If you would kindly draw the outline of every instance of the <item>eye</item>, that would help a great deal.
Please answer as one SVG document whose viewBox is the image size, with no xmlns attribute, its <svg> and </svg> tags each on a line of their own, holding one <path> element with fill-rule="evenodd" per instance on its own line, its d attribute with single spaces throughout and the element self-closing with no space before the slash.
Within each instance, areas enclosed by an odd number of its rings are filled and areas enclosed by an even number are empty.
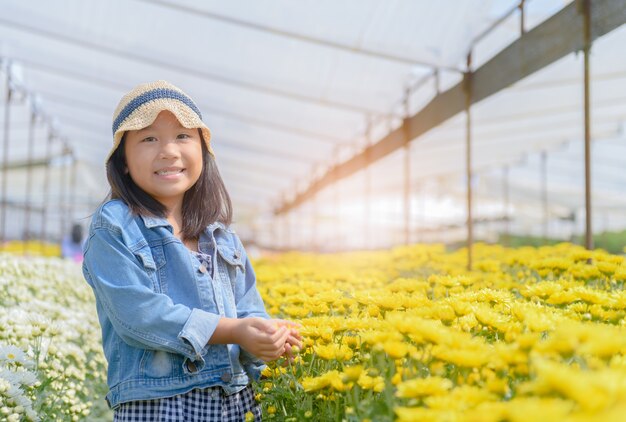
<svg viewBox="0 0 626 422">
<path fill-rule="evenodd" d="M 142 142 L 153 142 L 157 140 L 155 137 L 147 137 L 143 139 Z"/>
<path fill-rule="evenodd" d="M 189 135 L 185 133 L 182 133 L 177 136 L 178 139 L 186 139 L 190 138 L 190 135 Z"/>
</svg>

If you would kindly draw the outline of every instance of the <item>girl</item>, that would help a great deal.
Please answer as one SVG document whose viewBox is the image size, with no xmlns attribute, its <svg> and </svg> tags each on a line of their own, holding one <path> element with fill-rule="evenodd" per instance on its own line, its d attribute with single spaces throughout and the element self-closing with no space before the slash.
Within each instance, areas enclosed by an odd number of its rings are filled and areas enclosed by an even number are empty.
<svg viewBox="0 0 626 422">
<path fill-rule="evenodd" d="M 250 417 L 261 418 L 260 406 L 256 403 L 250 381 L 258 379 L 265 362 L 284 356 L 291 359 L 291 346 L 301 347 L 301 338 L 295 324 L 288 321 L 270 319 L 257 289 L 254 271 L 238 236 L 229 228 L 232 212 L 230 199 L 218 171 L 210 142 L 211 134 L 194 102 L 180 89 L 164 81 L 138 85 L 121 99 L 113 118 L 113 146 L 106 160 L 107 177 L 111 188 L 110 197 L 94 214 L 84 252 L 83 274 L 94 292 L 108 367 L 108 393 L 105 399 L 113 409 L 115 421 L 161 420 L 176 421 L 240 421 Z"/>
</svg>

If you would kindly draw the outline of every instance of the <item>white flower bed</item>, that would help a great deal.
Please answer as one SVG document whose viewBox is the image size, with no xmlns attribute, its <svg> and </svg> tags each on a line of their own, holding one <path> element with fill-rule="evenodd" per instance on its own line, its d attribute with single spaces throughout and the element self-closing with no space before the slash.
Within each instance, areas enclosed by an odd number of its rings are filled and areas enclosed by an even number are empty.
<svg viewBox="0 0 626 422">
<path fill-rule="evenodd" d="M 111 415 L 104 400 L 106 392 L 106 362 L 102 352 L 100 332 L 92 291 L 84 280 L 79 265 L 55 258 L 22 258 L 10 255 L 0 255 L 0 419 L 9 421 L 28 420 L 110 420 Z"/>
</svg>

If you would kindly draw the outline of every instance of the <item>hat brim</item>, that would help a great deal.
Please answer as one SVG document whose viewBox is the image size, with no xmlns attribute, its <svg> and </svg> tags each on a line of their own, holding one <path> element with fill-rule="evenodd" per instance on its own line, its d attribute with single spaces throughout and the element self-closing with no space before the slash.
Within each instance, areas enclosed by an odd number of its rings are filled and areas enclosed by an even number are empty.
<svg viewBox="0 0 626 422">
<path fill-rule="evenodd" d="M 165 111 L 170 111 L 175 116 L 182 126 L 189 129 L 196 128 L 200 128 L 207 148 L 211 155 L 215 156 L 210 143 L 211 137 L 211 131 L 195 112 L 185 104 L 175 99 L 167 98 L 160 98 L 141 105 L 130 114 L 120 125 L 114 134 L 113 144 L 112 148 L 106 158 L 105 163 L 109 161 L 110 158 L 118 147 L 125 132 L 131 130 L 138 130 L 150 126 L 156 119 L 160 112 Z"/>
</svg>

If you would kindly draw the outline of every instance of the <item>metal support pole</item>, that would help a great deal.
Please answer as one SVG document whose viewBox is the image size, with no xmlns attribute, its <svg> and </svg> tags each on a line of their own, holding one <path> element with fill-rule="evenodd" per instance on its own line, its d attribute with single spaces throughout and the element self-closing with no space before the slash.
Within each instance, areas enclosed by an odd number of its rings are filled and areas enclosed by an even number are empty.
<svg viewBox="0 0 626 422">
<path fill-rule="evenodd" d="M 368 117 L 366 124 L 366 128 L 365 135 L 367 144 L 366 147 L 366 162 L 364 170 L 364 222 L 365 246 L 367 249 L 371 249 L 370 241 L 371 225 L 371 172 L 369 159 L 371 143 L 371 119 Z"/>
<path fill-rule="evenodd" d="M 447 239 L 446 238 L 446 234 L 448 234 L 446 227 L 439 222 L 439 223 L 436 227 L 433 238 L 440 242 L 446 243 Z M 435 181 L 434 191 L 432 197 L 435 202 L 440 202 L 442 195 L 442 179 L 438 177 L 434 179 Z"/>
<path fill-rule="evenodd" d="M 404 101 L 404 109 L 405 119 L 402 126 L 405 128 L 404 162 L 404 193 L 403 197 L 404 205 L 404 244 L 406 245 L 410 244 L 410 214 L 411 210 L 410 203 L 410 188 L 411 190 L 410 175 L 411 148 L 408 126 L 409 108 L 408 104 L 410 92 L 407 88 Z"/>
<path fill-rule="evenodd" d="M 287 249 L 287 240 L 288 242 L 287 235 L 288 231 L 286 227 L 286 217 L 285 219 L 286 212 L 279 214 L 274 214 L 274 218 L 278 221 L 277 227 L 278 231 L 280 249 L 285 250 Z M 283 192 L 279 202 L 284 204 L 287 200 Z"/>
<path fill-rule="evenodd" d="M 62 159 L 64 160 L 61 166 L 60 182 L 59 203 L 58 208 L 60 212 L 60 240 L 62 240 L 66 233 L 67 209 L 67 200 L 66 195 L 68 190 L 67 175 L 68 172 L 66 160 L 67 155 L 67 146 L 64 142 Z"/>
<path fill-rule="evenodd" d="M 300 243 L 300 233 L 298 229 L 299 215 L 299 207 L 293 210 L 290 214 L 290 226 L 291 248 L 298 251 Z"/>
<path fill-rule="evenodd" d="M 301 251 L 305 249 L 305 243 L 306 239 L 304 235 L 303 237 L 304 232 L 303 228 L 304 216 L 303 208 L 301 205 L 297 211 L 295 215 L 295 220 L 296 224 L 294 228 L 297 236 L 297 248 Z"/>
<path fill-rule="evenodd" d="M 302 233 L 303 233 L 302 226 L 303 222 L 303 218 L 302 205 L 294 212 L 294 220 L 296 223 L 293 228 L 296 239 L 295 246 L 296 250 L 302 251 L 304 245 Z"/>
<path fill-rule="evenodd" d="M 404 147 L 404 192 L 403 196 L 404 208 L 404 244 L 407 245 L 410 243 L 410 144 L 408 140 Z"/>
<path fill-rule="evenodd" d="M 5 225 L 7 209 L 7 201 L 8 203 L 7 192 L 8 166 L 9 136 L 10 126 L 10 106 L 12 95 L 12 91 L 10 77 L 10 63 L 9 63 L 6 81 L 6 91 L 5 104 L 4 125 L 3 154 L 2 184 L 1 187 L 2 208 L 0 216 L 0 241 L 4 243 L 7 239 L 6 238 Z"/>
<path fill-rule="evenodd" d="M 297 212 L 295 221 L 297 222 L 296 226 L 296 230 L 298 234 L 298 246 L 299 250 L 304 251 L 308 250 L 308 237 L 306 236 L 306 232 L 304 227 L 306 223 L 306 217 L 307 217 L 304 206 L 300 206 Z"/>
<path fill-rule="evenodd" d="M 547 245 L 548 233 L 548 222 L 549 218 L 548 207 L 547 177 L 547 151 L 541 151 L 541 195 L 543 215 L 542 222 L 542 243 Z"/>
<path fill-rule="evenodd" d="M 284 229 L 283 220 L 284 220 L 282 216 L 275 216 L 273 220 L 272 219 L 272 224 L 274 232 L 274 237 L 268 241 L 268 247 L 273 245 L 274 249 L 281 250 L 281 251 L 285 249 L 284 234 Z"/>
<path fill-rule="evenodd" d="M 472 78 L 471 65 L 472 55 L 471 50 L 467 57 L 467 70 L 464 76 L 465 107 L 466 119 L 466 158 L 467 200 L 467 266 L 468 270 L 472 270 L 473 227 L 472 214 L 472 191 L 471 142 L 471 107 L 472 85 Z"/>
<path fill-rule="evenodd" d="M 42 253 L 44 252 L 43 245 L 46 239 L 47 220 L 48 214 L 49 195 L 51 162 L 52 144 L 54 136 L 53 129 L 52 125 L 50 123 L 49 127 L 48 136 L 46 146 L 46 159 L 47 161 L 45 171 L 42 202 L 42 216 L 41 233 L 40 238 L 42 246 Z"/>
<path fill-rule="evenodd" d="M 591 38 L 591 0 L 583 0 L 584 38 L 584 46 L 583 50 L 584 64 L 584 135 L 585 171 L 585 208 L 586 212 L 585 233 L 585 247 L 589 250 L 593 249 L 592 215 L 591 196 L 591 139 L 590 116 L 590 60 Z"/>
<path fill-rule="evenodd" d="M 28 139 L 27 160 L 26 189 L 25 208 L 23 238 L 24 243 L 23 246 L 23 251 L 25 255 L 28 250 L 27 243 L 30 239 L 30 235 L 29 231 L 32 206 L 31 202 L 32 188 L 32 178 L 33 176 L 32 171 L 34 147 L 34 136 L 36 121 L 36 114 L 34 110 L 31 110 Z"/>
<path fill-rule="evenodd" d="M 510 246 L 510 227 L 509 216 L 510 196 L 509 173 L 509 167 L 506 165 L 503 169 L 503 186 L 504 208 L 505 229 L 504 232 L 505 236 L 504 237 L 505 243 L 504 241 L 505 246 Z"/>
<path fill-rule="evenodd" d="M 335 205 L 335 216 L 337 224 L 337 237 L 336 239 L 337 251 L 340 251 L 342 248 L 342 242 L 343 234 L 341 229 L 342 225 L 340 213 L 340 201 L 339 196 L 340 198 L 338 182 L 335 182 L 334 189 L 334 194 L 333 192 L 334 197 L 333 201 Z"/>
<path fill-rule="evenodd" d="M 335 212 L 336 225 L 337 229 L 337 237 L 336 239 L 337 251 L 341 250 L 341 242 L 343 235 L 341 231 L 342 224 L 340 217 L 340 196 L 339 191 L 338 180 L 336 180 L 333 185 L 333 200 Z M 334 161 L 338 166 L 339 158 L 339 153 L 337 147 L 334 151 Z"/>
<path fill-rule="evenodd" d="M 518 4 L 520 20 L 519 18 L 520 30 L 520 36 L 524 35 L 525 31 L 526 33 L 526 28 L 524 12 L 524 0 L 521 0 Z"/>
<path fill-rule="evenodd" d="M 417 242 L 420 243 L 425 243 L 425 235 L 424 231 L 426 226 L 425 221 L 425 204 L 426 200 L 425 189 L 425 183 L 423 180 L 422 182 L 417 195 L 418 205 L 418 219 Z"/>
<path fill-rule="evenodd" d="M 310 218 L 311 222 L 310 226 L 311 230 L 311 234 L 310 245 L 313 252 L 317 252 L 317 239 L 316 235 L 318 230 L 317 231 L 316 204 L 316 199 L 318 194 L 316 192 L 311 198 L 311 203 Z"/>
<path fill-rule="evenodd" d="M 287 214 L 286 218 L 286 222 L 285 226 L 287 231 L 286 235 L 287 241 L 287 249 L 289 250 L 293 249 L 293 231 L 291 225 L 292 221 L 291 216 L 294 211 L 292 210 Z"/>
<path fill-rule="evenodd" d="M 371 249 L 371 241 L 370 237 L 371 227 L 371 178 L 369 166 L 364 169 L 364 232 L 364 237 L 365 243 L 364 248 Z"/>
<path fill-rule="evenodd" d="M 75 154 L 73 150 L 71 150 L 71 155 L 72 163 L 70 185 L 70 193 L 68 203 L 68 212 L 69 220 L 74 224 L 74 218 L 76 199 L 77 182 L 78 162 L 76 158 Z"/>
<path fill-rule="evenodd" d="M 609 233 L 610 227 L 610 225 L 609 220 L 610 216 L 608 211 L 606 211 L 602 214 L 603 220 L 602 218 L 603 226 L 603 230 L 601 231 L 602 235 L 602 240 L 604 244 L 603 248 L 607 248 L 607 237 Z"/>
</svg>

